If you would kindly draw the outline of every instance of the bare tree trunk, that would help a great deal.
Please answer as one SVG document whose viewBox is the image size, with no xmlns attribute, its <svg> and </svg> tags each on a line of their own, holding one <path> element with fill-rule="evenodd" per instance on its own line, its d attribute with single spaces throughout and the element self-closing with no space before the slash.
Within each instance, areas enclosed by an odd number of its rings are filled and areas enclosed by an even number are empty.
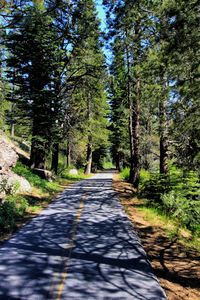
<svg viewBox="0 0 200 300">
<path fill-rule="evenodd" d="M 11 126 L 10 131 L 11 137 L 14 137 L 15 135 L 15 126 L 14 122 L 11 122 Z"/>
<path fill-rule="evenodd" d="M 139 140 L 139 116 L 140 112 L 139 107 L 141 93 L 140 88 L 140 81 L 141 80 L 137 79 L 136 86 L 136 98 L 133 106 L 132 113 L 132 130 L 133 148 L 134 148 L 132 160 L 133 169 L 132 174 L 132 182 L 131 182 L 136 189 L 138 188 L 139 184 L 140 163 L 140 159 Z"/>
<path fill-rule="evenodd" d="M 45 151 L 42 144 L 40 144 L 40 145 L 33 140 L 32 141 L 31 149 L 30 164 L 31 168 L 45 169 Z"/>
<path fill-rule="evenodd" d="M 71 149 L 69 141 L 67 144 L 67 167 L 69 168 L 71 165 Z"/>
<path fill-rule="evenodd" d="M 31 168 L 45 169 L 46 155 L 46 149 L 47 145 L 45 145 L 45 142 L 40 141 L 36 138 L 34 138 L 38 135 L 38 131 L 37 122 L 36 120 L 33 121 L 32 136 L 31 150 L 30 159 L 30 164 Z"/>
<path fill-rule="evenodd" d="M 129 134 L 130 152 L 130 169 L 129 182 L 131 183 L 133 182 L 134 172 L 134 164 L 133 166 L 134 161 L 133 156 L 134 158 L 134 148 L 133 129 L 133 99 L 131 93 L 131 82 L 130 69 L 129 54 L 129 50 L 127 44 L 126 46 L 126 51 L 127 69 L 128 80 L 127 83 L 127 100 L 129 107 Z"/>
<path fill-rule="evenodd" d="M 168 172 L 168 130 L 167 111 L 167 97 L 166 88 L 166 84 L 164 81 L 163 86 L 163 95 L 162 99 L 160 99 L 159 109 L 160 119 L 160 174 L 165 174 L 165 176 Z"/>
<path fill-rule="evenodd" d="M 59 143 L 55 143 L 54 145 L 53 143 L 52 156 L 51 171 L 52 169 L 57 176 L 58 173 L 58 169 L 59 153 Z"/>
<path fill-rule="evenodd" d="M 88 143 L 87 148 L 87 163 L 85 169 L 85 174 L 88 175 L 91 173 L 92 163 L 92 147 L 90 143 Z"/>
<path fill-rule="evenodd" d="M 141 93 L 140 81 L 138 72 L 135 72 L 136 83 L 134 84 L 135 96 L 131 91 L 131 87 L 133 84 L 130 77 L 131 76 L 128 49 L 127 52 L 127 58 L 128 78 L 129 76 L 128 83 L 128 88 L 129 114 L 129 125 L 130 147 L 130 175 L 129 180 L 133 185 L 137 189 L 139 185 L 140 162 L 139 143 L 139 120 L 140 112 L 139 108 Z M 140 63 L 139 59 L 140 55 L 140 44 L 139 23 L 135 28 L 135 42 L 134 49 L 132 49 L 134 61 L 134 65 L 136 66 Z"/>
</svg>

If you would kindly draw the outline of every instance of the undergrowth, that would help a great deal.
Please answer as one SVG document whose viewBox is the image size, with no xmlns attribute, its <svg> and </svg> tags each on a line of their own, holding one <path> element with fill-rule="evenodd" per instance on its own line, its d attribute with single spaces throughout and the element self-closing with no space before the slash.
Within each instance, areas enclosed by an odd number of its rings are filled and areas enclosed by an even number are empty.
<svg viewBox="0 0 200 300">
<path fill-rule="evenodd" d="M 32 173 L 31 169 L 26 166 L 20 162 L 17 162 L 16 166 L 12 170 L 17 174 L 23 177 L 28 180 L 32 187 L 32 192 L 29 194 L 25 194 L 21 195 L 13 193 L 7 196 L 4 201 L 0 205 L 0 233 L 11 232 L 16 228 L 16 225 L 20 218 L 23 219 L 24 215 L 36 213 L 48 204 L 55 195 L 56 193 L 61 192 L 66 185 L 75 181 L 80 180 L 86 178 L 83 172 L 83 170 L 79 170 L 78 175 L 69 174 L 69 170 L 64 170 L 56 180 L 51 182 L 41 178 L 37 175 Z"/>
<path fill-rule="evenodd" d="M 156 209 L 158 213 L 167 216 L 169 216 L 176 221 L 179 226 L 185 227 L 191 231 L 193 235 L 200 236 L 200 188 L 199 177 L 197 173 L 192 171 L 187 172 L 182 169 L 180 169 L 173 165 L 170 169 L 168 176 L 162 176 L 156 173 L 151 173 L 145 170 L 141 169 L 140 176 L 139 197 L 147 199 L 146 203 L 146 207 L 152 208 Z M 129 177 L 130 168 L 125 168 L 120 174 L 122 179 L 127 180 Z"/>
</svg>

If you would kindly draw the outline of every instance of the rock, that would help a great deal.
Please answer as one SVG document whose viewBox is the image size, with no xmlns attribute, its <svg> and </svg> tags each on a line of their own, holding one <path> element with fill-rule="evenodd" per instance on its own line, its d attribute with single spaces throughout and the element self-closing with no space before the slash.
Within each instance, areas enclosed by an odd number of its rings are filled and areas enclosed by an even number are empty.
<svg viewBox="0 0 200 300">
<path fill-rule="evenodd" d="M 32 190 L 32 188 L 30 184 L 25 178 L 18 175 L 12 172 L 9 172 L 8 177 L 7 185 L 12 187 L 13 185 L 15 193 L 30 193 Z"/>
<path fill-rule="evenodd" d="M 32 190 L 32 188 L 29 182 L 24 178 L 10 171 L 9 172 L 3 175 L 0 175 L 0 185 L 3 186 L 3 190 L 1 192 L 2 196 L 1 194 L 0 198 L 4 198 L 6 194 L 21 193 L 30 193 Z"/>
<path fill-rule="evenodd" d="M 30 183 L 24 178 L 18 175 L 11 171 L 11 168 L 15 166 L 17 161 L 19 157 L 17 153 L 16 152 L 16 146 L 10 141 L 2 134 L 2 136 L 0 136 L 0 199 L 1 199 L 5 198 L 6 194 L 21 193 L 30 193 L 32 190 Z"/>
<path fill-rule="evenodd" d="M 0 137 L 0 174 L 6 173 L 10 168 L 15 166 L 18 158 L 18 156 L 15 151 L 13 144 L 10 142 L 4 137 Z"/>
<path fill-rule="evenodd" d="M 71 169 L 70 171 L 69 169 L 69 174 L 72 175 L 78 175 L 78 171 L 75 169 Z"/>
<path fill-rule="evenodd" d="M 34 174 L 35 174 L 39 176 L 43 179 L 45 179 L 49 181 L 52 181 L 53 180 L 53 176 L 52 172 L 44 169 L 38 169 L 36 168 L 32 170 Z"/>
</svg>

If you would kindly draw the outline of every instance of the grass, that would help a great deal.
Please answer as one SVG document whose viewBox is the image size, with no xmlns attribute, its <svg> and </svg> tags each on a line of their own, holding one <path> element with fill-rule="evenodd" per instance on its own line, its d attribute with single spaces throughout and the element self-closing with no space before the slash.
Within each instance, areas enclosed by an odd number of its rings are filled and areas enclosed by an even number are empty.
<svg viewBox="0 0 200 300">
<path fill-rule="evenodd" d="M 71 181 L 75 181 L 82 180 L 86 178 L 90 177 L 90 175 L 86 176 L 84 173 L 84 170 L 83 169 L 79 169 L 78 172 L 78 174 L 77 175 L 71 174 L 69 173 L 69 169 L 66 170 L 61 173 L 61 177 L 62 179 L 66 179 Z"/>
<path fill-rule="evenodd" d="M 160 227 L 160 228 L 164 229 L 165 232 L 167 237 L 171 240 L 173 240 L 176 236 L 182 244 L 186 247 L 189 248 L 193 248 L 198 251 L 200 252 L 200 240 L 198 236 L 194 235 L 191 231 L 186 228 L 181 226 L 177 221 L 161 212 L 160 209 L 143 206 L 142 206 L 137 210 L 142 213 L 143 218 L 154 226 Z"/>
<path fill-rule="evenodd" d="M 153 227 L 161 228 L 164 230 L 167 237 L 172 240 L 177 237 L 180 242 L 187 248 L 192 248 L 200 252 L 200 240 L 199 236 L 190 230 L 185 227 L 181 225 L 178 219 L 166 214 L 162 209 L 163 208 L 149 206 L 149 202 L 147 199 L 141 198 L 139 194 L 133 190 L 132 186 L 126 182 L 121 180 L 122 176 L 121 174 L 117 174 L 115 179 L 118 184 L 119 188 L 115 189 L 119 192 L 122 203 L 127 214 L 132 217 L 134 223 L 134 217 L 136 213 L 145 221 L 147 221 Z"/>
</svg>

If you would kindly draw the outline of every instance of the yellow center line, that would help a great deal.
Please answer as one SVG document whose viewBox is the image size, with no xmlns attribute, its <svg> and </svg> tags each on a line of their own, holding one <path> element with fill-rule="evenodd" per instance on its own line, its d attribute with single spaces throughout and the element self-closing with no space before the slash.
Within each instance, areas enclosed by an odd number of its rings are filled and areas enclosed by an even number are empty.
<svg viewBox="0 0 200 300">
<path fill-rule="evenodd" d="M 76 237 L 77 229 L 84 206 L 84 199 L 86 198 L 87 194 L 86 192 L 82 197 L 80 201 L 80 204 L 76 214 L 75 219 L 73 223 L 72 228 L 70 233 L 71 239 L 69 246 L 70 249 L 69 254 L 65 263 L 65 271 L 62 272 L 61 277 L 61 281 L 58 287 L 58 291 L 57 293 L 56 300 L 60 300 L 62 296 L 62 293 L 64 288 L 65 282 L 67 278 L 68 273 L 67 270 L 67 265 L 70 259 L 72 251 Z"/>
</svg>

